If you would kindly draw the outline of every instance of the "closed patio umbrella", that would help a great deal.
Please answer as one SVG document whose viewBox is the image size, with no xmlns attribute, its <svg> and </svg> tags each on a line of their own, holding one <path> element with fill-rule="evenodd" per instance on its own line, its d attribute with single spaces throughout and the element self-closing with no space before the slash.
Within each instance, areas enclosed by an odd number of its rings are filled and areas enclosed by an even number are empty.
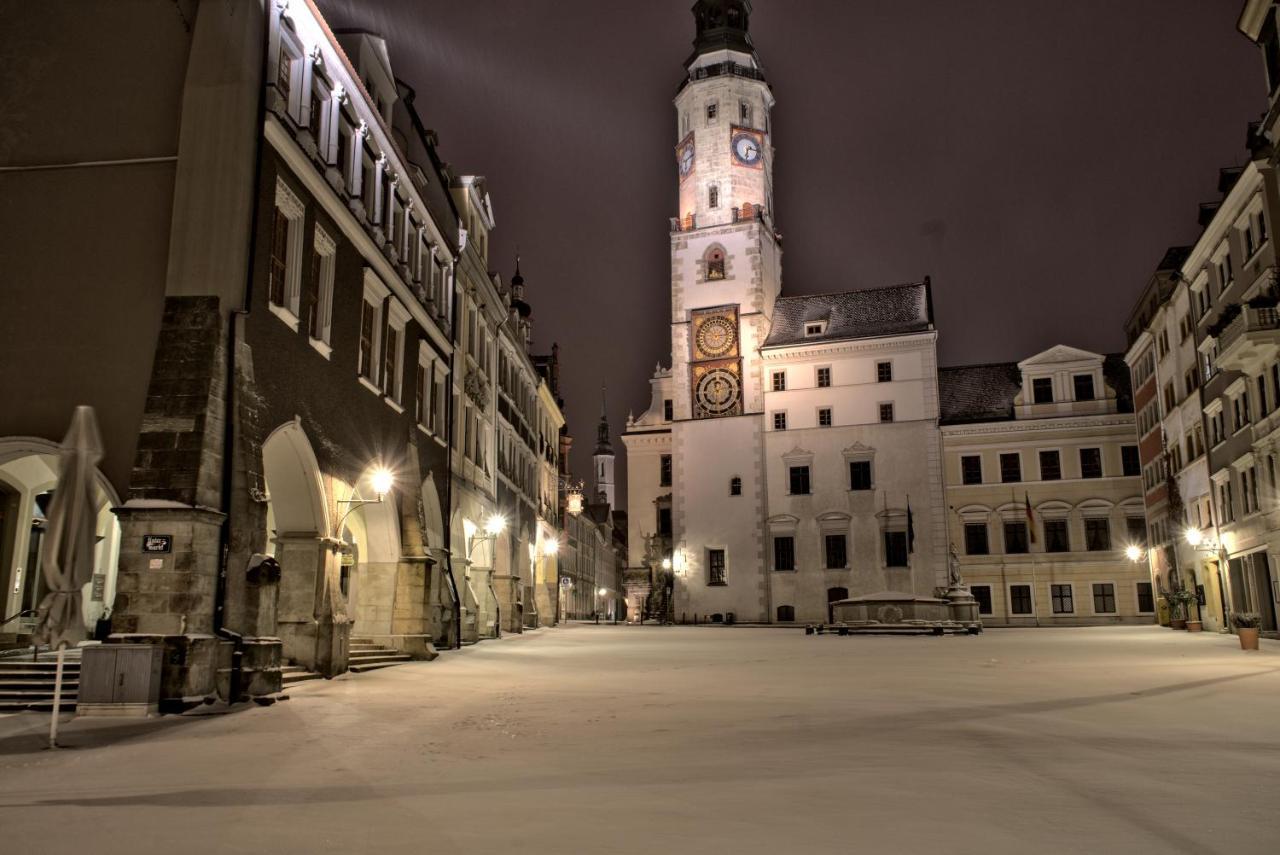
<svg viewBox="0 0 1280 855">
<path fill-rule="evenodd" d="M 45 547 L 41 559 L 41 567 L 49 593 L 40 601 L 36 638 L 58 651 L 49 747 L 56 747 L 65 648 L 77 645 L 86 636 L 81 611 L 82 588 L 91 581 L 94 572 L 95 554 L 96 503 L 94 498 L 96 465 L 102 458 L 103 451 L 93 407 L 78 405 L 60 451 L 58 483 L 47 515 Z"/>
</svg>

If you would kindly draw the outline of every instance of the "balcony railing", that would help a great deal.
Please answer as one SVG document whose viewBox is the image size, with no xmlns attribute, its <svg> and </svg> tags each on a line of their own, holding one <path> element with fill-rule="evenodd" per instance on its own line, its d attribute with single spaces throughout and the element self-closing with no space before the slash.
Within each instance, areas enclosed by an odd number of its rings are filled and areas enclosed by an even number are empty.
<svg viewBox="0 0 1280 855">
<path fill-rule="evenodd" d="M 1275 307 L 1253 308 L 1244 305 L 1239 313 L 1222 331 L 1218 337 L 1219 357 L 1218 362 L 1220 366 L 1228 368 L 1239 368 L 1241 359 L 1249 359 L 1256 349 L 1255 345 L 1265 345 L 1267 349 L 1274 349 L 1276 344 L 1276 336 L 1268 334 L 1280 329 L 1280 314 Z M 1261 336 L 1255 334 L 1266 334 Z"/>
<path fill-rule="evenodd" d="M 730 208 L 731 218 L 731 223 L 738 223 L 750 221 L 764 221 L 766 214 L 763 206 L 750 203 L 745 203 L 739 207 Z M 669 218 L 671 232 L 676 233 L 696 230 L 699 226 L 696 214 L 687 214 L 683 218 L 677 217 Z"/>
<path fill-rule="evenodd" d="M 755 80 L 764 81 L 765 77 L 764 73 L 758 69 L 730 61 L 699 67 L 692 71 L 682 83 L 678 91 L 682 91 L 685 86 L 694 81 L 725 75 L 737 76 Z"/>
</svg>

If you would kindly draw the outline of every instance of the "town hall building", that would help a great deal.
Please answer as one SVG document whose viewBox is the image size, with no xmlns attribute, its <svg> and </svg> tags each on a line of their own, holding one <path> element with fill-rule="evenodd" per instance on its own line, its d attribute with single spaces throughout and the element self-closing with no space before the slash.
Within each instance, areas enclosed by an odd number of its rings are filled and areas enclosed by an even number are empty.
<svg viewBox="0 0 1280 855">
<path fill-rule="evenodd" d="M 830 602 L 889 590 L 929 597 L 947 582 L 947 540 L 941 447 L 935 328 L 929 280 L 845 293 L 785 297 L 781 291 L 782 244 L 775 225 L 771 112 L 775 101 L 749 34 L 748 0 L 702 0 L 695 4 L 696 37 L 675 102 L 679 212 L 671 222 L 671 365 L 654 373 L 650 408 L 629 422 L 623 438 L 628 462 L 629 568 L 669 574 L 671 595 L 665 614 L 670 620 L 796 622 L 828 620 Z"/>
</svg>

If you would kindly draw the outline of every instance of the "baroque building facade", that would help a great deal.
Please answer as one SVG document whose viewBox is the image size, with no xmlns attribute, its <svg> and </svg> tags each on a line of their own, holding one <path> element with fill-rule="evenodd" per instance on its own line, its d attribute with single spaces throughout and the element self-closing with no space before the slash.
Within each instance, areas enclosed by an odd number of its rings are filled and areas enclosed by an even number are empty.
<svg viewBox="0 0 1280 855">
<path fill-rule="evenodd" d="M 656 577 L 669 570 L 671 594 L 664 617 L 676 620 L 791 622 L 826 620 L 831 601 L 890 589 L 928 596 L 946 584 L 946 528 L 938 420 L 936 340 L 929 283 L 806 297 L 781 296 L 781 241 L 774 222 L 772 111 L 775 100 L 749 36 L 749 2 L 696 2 L 696 37 L 675 102 L 679 215 L 671 220 L 671 368 L 655 372 L 650 409 L 629 421 L 623 439 L 628 455 L 628 578 L 653 590 Z"/>
<path fill-rule="evenodd" d="M 977 600 L 982 623 L 993 626 L 1058 626 L 1111 623 L 1151 623 L 1156 608 L 1152 584 L 1146 569 L 1125 553 L 1146 544 L 1146 527 L 1128 372 L 1122 359 L 1059 346 L 1017 362 L 943 368 L 939 378 L 948 506 L 960 572 Z"/>
</svg>

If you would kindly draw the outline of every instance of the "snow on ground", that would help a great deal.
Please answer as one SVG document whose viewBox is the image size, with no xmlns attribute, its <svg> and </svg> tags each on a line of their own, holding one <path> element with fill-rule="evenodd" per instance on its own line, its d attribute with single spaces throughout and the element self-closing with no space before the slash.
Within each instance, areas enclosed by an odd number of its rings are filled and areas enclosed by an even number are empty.
<svg viewBox="0 0 1280 855">
<path fill-rule="evenodd" d="M 291 687 L 288 702 L 228 714 L 118 722 L 76 720 L 64 730 L 68 751 L 39 750 L 47 718 L 28 713 L 0 720 L 0 850 L 15 853 L 654 853 L 1274 853 L 1280 850 L 1276 805 L 1280 784 L 1280 644 L 1265 642 L 1261 653 L 1242 653 L 1235 638 L 1142 627 L 989 631 L 981 637 L 841 638 L 776 629 L 577 626 L 488 642 L 423 663 Z"/>
</svg>

